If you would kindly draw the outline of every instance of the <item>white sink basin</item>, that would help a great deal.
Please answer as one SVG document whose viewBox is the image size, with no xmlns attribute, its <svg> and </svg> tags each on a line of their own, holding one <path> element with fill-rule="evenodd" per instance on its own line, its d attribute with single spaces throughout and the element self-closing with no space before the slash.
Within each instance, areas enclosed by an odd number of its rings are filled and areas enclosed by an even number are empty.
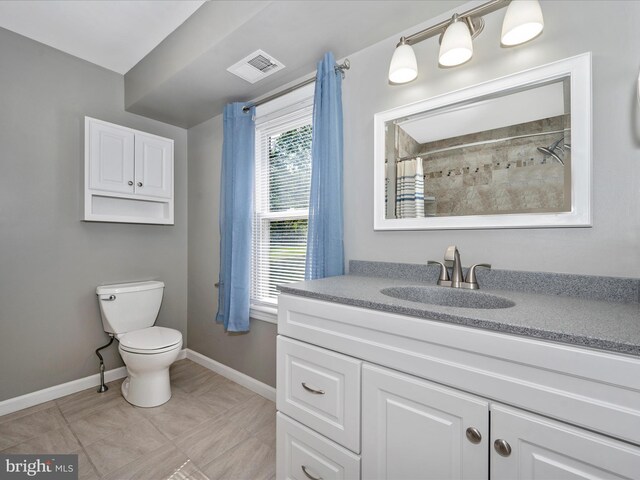
<svg viewBox="0 0 640 480">
<path fill-rule="evenodd" d="M 486 309 L 496 309 L 509 308 L 515 306 L 514 302 L 508 299 L 498 296 L 475 291 L 445 287 L 409 286 L 404 287 L 391 287 L 380 290 L 381 293 L 387 296 L 404 300 L 421 303 L 428 304 L 461 308 Z"/>
</svg>

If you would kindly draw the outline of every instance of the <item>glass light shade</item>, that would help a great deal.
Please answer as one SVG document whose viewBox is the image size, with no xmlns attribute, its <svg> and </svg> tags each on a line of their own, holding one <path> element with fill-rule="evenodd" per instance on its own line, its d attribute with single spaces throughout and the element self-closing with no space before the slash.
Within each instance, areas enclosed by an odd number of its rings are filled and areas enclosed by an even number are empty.
<svg viewBox="0 0 640 480">
<path fill-rule="evenodd" d="M 439 64 L 446 67 L 456 66 L 464 63 L 472 57 L 473 53 L 473 45 L 471 35 L 465 21 L 458 20 L 450 24 L 447 28 L 443 36 L 439 54 Z"/>
<path fill-rule="evenodd" d="M 404 43 L 399 45 L 398 45 L 392 57 L 389 70 L 389 80 L 394 83 L 406 83 L 411 81 L 417 77 L 417 62 L 414 51 L 410 45 Z"/>
<path fill-rule="evenodd" d="M 534 38 L 542 32 L 544 26 L 544 22 L 541 8 L 538 0 L 513 0 L 509 5 L 506 12 L 502 28 L 501 43 L 506 46 L 512 46 L 521 44 Z"/>
</svg>

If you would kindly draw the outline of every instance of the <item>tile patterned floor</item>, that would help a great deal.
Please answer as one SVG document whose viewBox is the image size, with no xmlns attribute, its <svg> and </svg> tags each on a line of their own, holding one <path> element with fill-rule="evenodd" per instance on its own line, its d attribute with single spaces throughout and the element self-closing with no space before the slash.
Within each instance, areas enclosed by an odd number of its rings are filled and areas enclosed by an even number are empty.
<svg viewBox="0 0 640 480">
<path fill-rule="evenodd" d="M 99 395 L 94 388 L 0 417 L 0 452 L 5 453 L 78 453 L 80 480 L 187 480 L 270 480 L 275 478 L 275 404 L 229 380 L 189 360 L 180 360 L 171 367 L 173 397 L 165 405 L 149 409 L 135 407 L 127 403 L 120 394 L 121 380 L 110 383 L 108 392 Z"/>
</svg>

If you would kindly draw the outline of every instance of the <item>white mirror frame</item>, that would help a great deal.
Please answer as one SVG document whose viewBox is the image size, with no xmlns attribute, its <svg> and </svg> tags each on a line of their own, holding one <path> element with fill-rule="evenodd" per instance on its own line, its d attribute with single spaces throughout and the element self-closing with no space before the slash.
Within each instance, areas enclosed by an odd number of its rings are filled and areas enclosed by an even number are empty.
<svg viewBox="0 0 640 480">
<path fill-rule="evenodd" d="M 481 229 L 508 228 L 589 227 L 592 223 L 591 192 L 592 172 L 592 119 L 591 52 L 583 54 L 513 74 L 414 103 L 375 114 L 374 119 L 374 230 Z M 482 97 L 566 77 L 570 77 L 571 130 L 572 134 L 571 189 L 571 212 L 480 215 L 392 219 L 385 218 L 385 125 L 388 121 Z"/>
</svg>

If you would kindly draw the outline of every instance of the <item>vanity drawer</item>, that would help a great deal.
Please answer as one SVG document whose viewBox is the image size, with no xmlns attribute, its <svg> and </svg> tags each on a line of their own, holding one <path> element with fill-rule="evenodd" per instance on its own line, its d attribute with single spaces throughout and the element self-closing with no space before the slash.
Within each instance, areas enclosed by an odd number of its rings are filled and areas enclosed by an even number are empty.
<svg viewBox="0 0 640 480">
<path fill-rule="evenodd" d="M 360 413 L 361 361 L 350 357 L 283 337 L 278 335 L 277 376 L 277 409 L 355 452 L 360 453 Z"/>
<path fill-rule="evenodd" d="M 335 480 L 356 480 L 360 478 L 360 460 L 358 456 L 309 429 L 279 412 L 277 416 L 277 455 L 276 476 L 277 480 L 307 480 L 312 479 Z"/>
</svg>

